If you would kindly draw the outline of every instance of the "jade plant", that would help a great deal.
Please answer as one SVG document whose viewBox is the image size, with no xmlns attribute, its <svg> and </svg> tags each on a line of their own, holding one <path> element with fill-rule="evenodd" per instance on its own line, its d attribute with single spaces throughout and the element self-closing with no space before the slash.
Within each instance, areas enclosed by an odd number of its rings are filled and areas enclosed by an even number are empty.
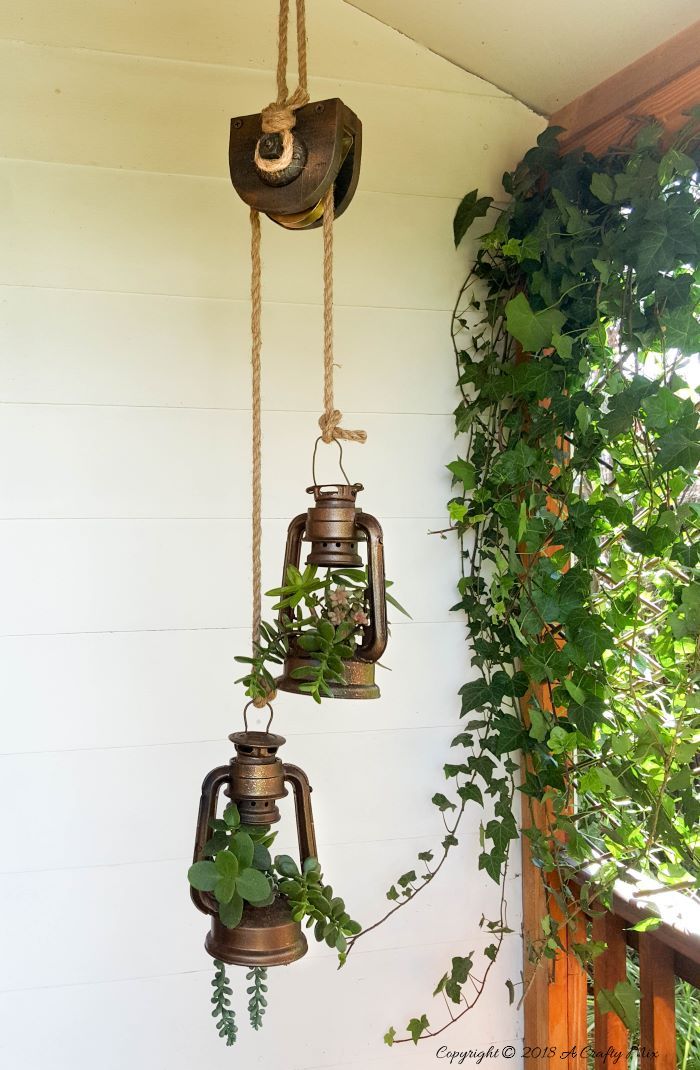
<svg viewBox="0 0 700 1070">
<path fill-rule="evenodd" d="M 245 903 L 256 909 L 267 906 L 280 896 L 288 902 L 293 920 L 313 928 L 315 938 L 338 952 L 340 965 L 344 964 L 349 939 L 361 932 L 361 926 L 347 913 L 343 899 L 334 895 L 332 887 L 325 883 L 318 859 L 311 857 L 304 859 L 300 868 L 291 856 L 283 854 L 272 857 L 269 850 L 277 834 L 268 826 L 247 826 L 242 823 L 237 805 L 231 801 L 220 818 L 214 818 L 210 823 L 212 834 L 203 849 L 204 858 L 190 866 L 187 879 L 196 890 L 213 893 L 221 923 L 232 930 L 240 924 Z M 219 1034 L 229 1046 L 236 1041 L 235 1013 L 230 1007 L 231 990 L 223 963 L 216 959 L 212 1016 L 217 1020 Z M 262 967 L 253 967 L 248 974 L 249 1016 L 252 1027 L 259 1030 L 267 1005 L 267 970 Z"/>
<path fill-rule="evenodd" d="M 252 657 L 240 656 L 234 660 L 250 667 L 247 673 L 236 682 L 243 683 L 247 694 L 253 700 L 264 700 L 275 691 L 275 667 L 283 664 L 292 643 L 310 657 L 309 664 L 293 669 L 291 675 L 301 681 L 299 689 L 317 702 L 332 695 L 331 685 L 344 683 L 343 662 L 355 655 L 366 628 L 370 625 L 367 572 L 361 568 L 321 569 L 308 564 L 302 572 L 293 565 L 288 565 L 284 586 L 267 591 L 266 596 L 277 599 L 272 608 L 279 613 L 275 623 L 263 622 L 260 628 L 260 640 Z M 410 615 L 387 590 L 385 599 L 403 614 Z M 392 586 L 392 581 L 386 581 L 386 588 Z"/>
</svg>

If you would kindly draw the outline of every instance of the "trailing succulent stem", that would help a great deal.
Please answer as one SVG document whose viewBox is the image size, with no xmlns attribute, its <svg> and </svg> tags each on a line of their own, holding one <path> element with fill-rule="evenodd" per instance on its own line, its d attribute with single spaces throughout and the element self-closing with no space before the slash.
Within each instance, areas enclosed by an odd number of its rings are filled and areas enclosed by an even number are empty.
<svg viewBox="0 0 700 1070">
<path fill-rule="evenodd" d="M 290 564 L 284 586 L 267 592 L 267 596 L 278 599 L 272 609 L 280 611 L 275 623 L 263 622 L 259 642 L 252 657 L 238 656 L 235 660 L 249 666 L 248 672 L 236 682 L 242 682 L 250 699 L 267 699 L 275 685 L 274 667 L 282 664 L 291 649 L 296 648 L 310 659 L 308 664 L 294 669 L 291 674 L 302 682 L 299 689 L 320 703 L 323 697 L 332 697 L 331 684 L 344 683 L 343 662 L 354 656 L 364 629 L 370 625 L 367 573 L 364 569 L 351 568 L 318 570 L 315 566 L 306 566 L 304 573 Z M 387 591 L 386 600 L 406 616 L 406 611 Z"/>
<path fill-rule="evenodd" d="M 306 918 L 309 929 L 315 923 L 314 936 L 337 950 L 341 965 L 345 960 L 347 939 L 360 932 L 361 926 L 347 914 L 343 899 L 334 896 L 332 887 L 326 884 L 317 858 L 305 858 L 301 870 L 289 855 L 276 855 L 273 861 L 269 851 L 276 835 L 268 826 L 242 826 L 237 805 L 231 801 L 227 806 L 221 819 L 216 818 L 211 821 L 212 835 L 203 848 L 204 859 L 193 863 L 188 872 L 188 880 L 193 887 L 201 891 L 213 893 L 221 922 L 228 928 L 236 928 L 241 920 L 245 902 L 254 907 L 269 906 L 279 895 L 288 901 L 293 920 L 300 922 Z"/>
<path fill-rule="evenodd" d="M 323 875 L 316 859 L 306 859 L 300 871 L 293 859 L 288 856 L 276 856 L 275 867 L 282 878 L 279 883 L 279 890 L 288 899 L 294 920 L 300 922 L 306 918 L 306 928 L 314 927 L 314 935 L 317 941 L 324 942 L 338 952 L 340 966 L 344 965 L 347 955 L 347 941 L 361 931 L 361 925 L 352 919 L 346 911 L 344 900 L 335 896 L 331 886 L 323 883 Z"/>
<path fill-rule="evenodd" d="M 256 1031 L 262 1027 L 262 1019 L 267 1009 L 267 967 L 253 967 L 246 975 L 246 979 L 252 983 L 246 990 L 250 998 L 248 1005 L 248 1009 L 251 1026 Z"/>
<path fill-rule="evenodd" d="M 211 1001 L 214 1006 L 211 1017 L 218 1019 L 217 1028 L 220 1037 L 225 1040 L 227 1046 L 231 1046 L 235 1043 L 237 1035 L 237 1027 L 235 1023 L 235 1013 L 230 1008 L 231 1002 L 230 997 L 232 993 L 226 973 L 224 964 L 218 960 L 214 960 L 215 974 L 211 984 L 214 991 Z"/>
<path fill-rule="evenodd" d="M 472 672 L 460 692 L 464 729 L 452 740 L 459 756 L 443 768 L 454 792 L 433 796 L 448 831 L 435 867 L 431 851 L 420 853 L 426 871 L 408 870 L 387 893 L 393 904 L 380 925 L 433 881 L 452 845 L 467 804 L 484 808 L 478 866 L 499 886 L 500 916 L 482 925 L 490 933 L 476 977 L 474 952 L 455 957 L 436 987 L 448 1013 L 446 1023 L 433 1029 L 426 1014 L 410 1020 L 405 1037 L 389 1029 L 387 1044 L 434 1036 L 475 1005 L 506 933 L 505 878 L 510 846 L 524 833 L 550 909 L 528 951 L 532 964 L 556 956 L 562 927 L 607 904 L 617 876 L 632 868 L 671 886 L 695 885 L 700 877 L 699 706 L 695 693 L 700 667 L 700 485 L 698 270 L 698 111 L 670 145 L 656 123 L 638 129 L 630 146 L 596 157 L 579 151 L 561 155 L 555 128 L 546 130 L 503 185 L 512 200 L 478 242 L 476 258 L 455 305 L 452 334 L 461 400 L 455 412 L 460 454 L 448 466 L 454 478 L 449 520 L 460 547 L 459 602 L 452 608 L 465 615 L 472 645 Z M 474 190 L 462 200 L 454 220 L 455 245 L 493 205 Z M 596 874 L 573 897 L 569 878 L 588 863 Z M 516 775 L 521 807 L 547 818 L 519 825 L 514 791 Z M 587 966 L 603 948 L 589 939 L 574 949 Z M 524 755 L 524 777 L 511 755 Z"/>
<path fill-rule="evenodd" d="M 314 858 L 305 858 L 301 870 L 289 855 L 278 855 L 272 860 L 269 850 L 276 836 L 268 826 L 251 827 L 242 825 L 237 805 L 231 801 L 224 811 L 223 817 L 211 820 L 212 835 L 203 849 L 204 858 L 191 866 L 188 872 L 189 883 L 200 891 L 213 893 L 221 922 L 228 928 L 235 928 L 240 924 L 245 902 L 254 907 L 264 908 L 280 896 L 287 901 L 293 920 L 314 928 L 314 937 L 337 951 L 340 965 L 345 963 L 348 939 L 360 933 L 361 926 L 350 917 L 341 898 L 335 896 L 332 887 L 326 884 L 318 861 Z M 219 1019 L 217 1029 L 229 1046 L 235 1042 L 237 1030 L 234 1011 L 229 1008 L 231 991 L 223 963 L 215 959 L 216 972 L 212 984 L 214 991 L 212 1016 Z M 253 966 L 245 977 L 251 983 L 247 990 L 249 1019 L 254 1030 L 260 1029 L 267 1004 L 267 968 Z"/>
</svg>

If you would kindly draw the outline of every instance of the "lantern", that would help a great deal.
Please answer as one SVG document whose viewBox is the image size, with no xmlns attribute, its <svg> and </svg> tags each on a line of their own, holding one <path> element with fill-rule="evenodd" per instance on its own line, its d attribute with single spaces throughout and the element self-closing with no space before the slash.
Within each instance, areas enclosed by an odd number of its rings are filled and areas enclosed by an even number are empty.
<svg viewBox="0 0 700 1070">
<path fill-rule="evenodd" d="M 295 110 L 295 126 L 288 134 L 292 138 L 290 159 L 286 166 L 276 170 L 265 169 L 266 162 L 281 161 L 285 153 L 284 134 L 280 132 L 264 132 L 262 116 L 258 113 L 232 119 L 229 148 L 230 174 L 235 190 L 245 203 L 287 229 L 309 229 L 320 226 L 322 220 L 324 195 L 333 186 L 334 215 L 339 216 L 348 207 L 358 183 L 361 152 L 361 121 L 338 97 L 308 104 Z"/>
<path fill-rule="evenodd" d="M 311 789 L 306 774 L 296 766 L 282 762 L 276 753 L 285 741 L 284 737 L 267 732 L 245 730 L 229 735 L 237 753 L 228 764 L 212 769 L 203 782 L 195 839 L 194 862 L 201 861 L 211 822 L 216 815 L 218 796 L 225 785 L 225 794 L 238 806 L 242 827 L 268 826 L 279 821 L 281 817 L 276 801 L 288 795 L 286 784 L 291 784 L 295 804 L 300 862 L 317 855 L 310 795 Z M 278 895 L 271 904 L 264 906 L 245 904 L 240 923 L 234 928 L 227 928 L 219 919 L 217 902 L 210 893 L 191 888 L 191 897 L 199 910 L 211 916 L 211 928 L 204 945 L 211 956 L 228 964 L 251 966 L 268 966 L 288 964 L 302 957 L 307 952 L 307 943 L 299 922 L 293 920 L 287 900 Z"/>
<path fill-rule="evenodd" d="M 388 640 L 387 616 L 382 528 L 376 518 L 356 506 L 356 498 L 363 485 L 355 484 L 314 485 L 306 489 L 314 498 L 314 505 L 293 519 L 288 529 L 283 575 L 284 584 L 290 564 L 299 569 L 303 541 L 312 544 L 306 559 L 307 564 L 334 569 L 363 567 L 363 560 L 358 547 L 367 545 L 367 584 L 365 600 L 370 623 L 362 628 L 362 637 L 353 656 L 343 661 L 344 682 L 329 684 L 334 698 L 363 699 L 379 698 L 380 692 L 375 682 L 375 664 L 383 654 Z M 303 680 L 292 673 L 313 661 L 313 656 L 303 651 L 294 643 L 293 632 L 282 676 L 276 682 L 277 689 L 302 694 L 300 687 Z M 288 610 L 282 609 L 281 616 L 287 614 L 287 625 L 291 620 Z"/>
</svg>

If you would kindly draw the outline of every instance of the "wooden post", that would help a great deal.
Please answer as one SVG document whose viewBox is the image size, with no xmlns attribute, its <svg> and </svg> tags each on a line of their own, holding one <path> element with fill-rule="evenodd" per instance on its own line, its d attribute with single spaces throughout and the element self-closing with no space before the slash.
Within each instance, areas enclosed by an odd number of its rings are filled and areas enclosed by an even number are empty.
<svg viewBox="0 0 700 1070">
<path fill-rule="evenodd" d="M 593 939 L 607 943 L 607 950 L 594 960 L 594 986 L 595 1000 L 594 1023 L 594 1045 L 597 1055 L 595 1061 L 595 1070 L 608 1070 L 612 1060 L 605 1061 L 605 1054 L 610 1047 L 616 1052 L 624 1052 L 623 1056 L 614 1064 L 617 1070 L 627 1070 L 628 1030 L 618 1015 L 611 1011 L 603 1013 L 598 1006 L 597 995 L 601 989 L 614 989 L 615 985 L 626 980 L 626 941 L 624 920 L 616 915 L 607 912 L 593 921 Z"/>
<path fill-rule="evenodd" d="M 639 933 L 641 1007 L 640 1026 L 641 1070 L 676 1070 L 675 983 L 673 950 L 648 933 Z"/>
</svg>

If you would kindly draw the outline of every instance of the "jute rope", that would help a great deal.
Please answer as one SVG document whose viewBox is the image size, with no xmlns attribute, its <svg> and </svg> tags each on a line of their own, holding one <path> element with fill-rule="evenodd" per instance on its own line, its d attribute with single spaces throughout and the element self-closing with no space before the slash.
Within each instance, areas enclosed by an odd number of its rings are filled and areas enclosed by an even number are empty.
<svg viewBox="0 0 700 1070">
<path fill-rule="evenodd" d="M 365 430 L 346 430 L 339 426 L 343 414 L 334 406 L 333 274 L 333 233 L 334 211 L 334 190 L 332 184 L 324 196 L 323 227 L 323 271 L 324 293 L 323 315 L 324 321 L 324 386 L 323 395 L 324 411 L 318 422 L 321 430 L 321 438 L 326 444 L 338 439 L 364 443 L 367 437 Z"/>
<path fill-rule="evenodd" d="M 262 610 L 261 568 L 262 517 L 261 420 L 261 362 L 262 340 L 261 255 L 261 230 L 259 213 L 251 208 L 251 345 L 252 399 L 251 407 L 252 437 L 252 643 L 254 657 L 259 647 Z M 256 147 L 255 156 L 257 165 L 263 170 L 273 172 L 287 167 L 292 158 L 293 142 L 291 131 L 296 122 L 295 111 L 308 102 L 307 75 L 307 47 L 304 0 L 296 0 L 296 21 L 299 83 L 295 91 L 289 95 L 286 77 L 288 45 L 289 0 L 280 0 L 278 33 L 277 100 L 262 110 L 262 132 L 280 132 L 283 139 L 283 155 L 277 160 L 262 160 Z M 276 696 L 274 692 L 262 698 L 253 700 L 254 706 L 262 708 Z"/>
<path fill-rule="evenodd" d="M 262 606 L 261 571 L 262 512 L 261 421 L 261 359 L 262 347 L 261 236 L 260 214 L 251 208 L 251 347 L 252 399 L 251 404 L 252 438 L 252 636 L 253 655 L 257 653 L 260 641 Z M 307 78 L 307 60 L 304 0 L 296 0 L 299 83 L 296 90 L 289 96 L 286 78 L 288 41 L 289 0 L 280 0 L 277 78 L 277 101 L 267 106 L 262 113 L 263 132 L 281 132 L 289 148 L 289 158 L 284 163 L 284 155 L 277 161 L 258 161 L 256 147 L 256 161 L 267 170 L 279 170 L 291 160 L 292 142 L 291 130 L 296 122 L 295 111 L 308 101 Z M 323 228 L 324 342 L 324 411 L 319 420 L 322 441 L 329 443 L 340 439 L 358 442 L 366 441 L 366 431 L 340 428 L 342 413 L 334 407 L 333 304 L 333 246 L 334 194 L 332 185 L 324 196 Z M 269 704 L 277 693 L 273 692 L 252 702 L 255 706 L 261 708 Z"/>
<path fill-rule="evenodd" d="M 254 647 L 258 646 L 260 635 L 261 611 L 261 406 L 261 353 L 262 345 L 261 322 L 261 232 L 259 212 L 252 208 L 250 212 L 251 232 L 251 325 L 252 347 L 251 351 L 252 379 L 252 558 L 253 584 L 252 639 Z"/>
<path fill-rule="evenodd" d="M 293 93 L 289 94 L 286 76 L 288 53 L 289 0 L 280 0 L 278 35 L 277 99 L 262 110 L 261 121 L 263 133 L 278 133 L 282 134 L 283 152 L 277 160 L 262 159 L 256 145 L 255 162 L 258 169 L 270 173 L 275 173 L 286 168 L 292 160 L 293 138 L 291 131 L 296 123 L 295 111 L 309 102 L 307 67 L 307 43 L 305 19 L 305 0 L 296 0 L 296 22 L 298 65 L 298 84 Z"/>
<path fill-rule="evenodd" d="M 262 517 L 261 415 L 261 363 L 262 341 L 261 321 L 262 316 L 261 269 L 261 230 L 259 213 L 252 208 L 250 212 L 251 234 L 251 379 L 252 385 L 251 410 L 252 432 L 252 647 L 254 657 L 259 647 L 262 609 L 261 568 Z M 275 698 L 276 691 L 252 701 L 256 708 L 262 708 Z"/>
</svg>

